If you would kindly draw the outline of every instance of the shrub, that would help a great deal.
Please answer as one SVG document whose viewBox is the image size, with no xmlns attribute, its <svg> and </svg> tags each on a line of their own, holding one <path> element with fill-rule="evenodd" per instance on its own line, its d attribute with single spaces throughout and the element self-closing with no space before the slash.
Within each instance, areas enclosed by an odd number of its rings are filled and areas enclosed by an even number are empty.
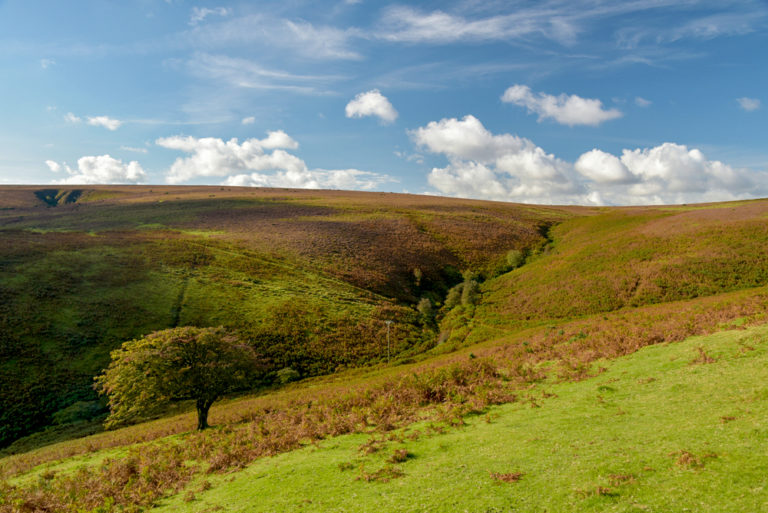
<svg viewBox="0 0 768 513">
<path fill-rule="evenodd" d="M 506 261 L 510 271 L 519 267 L 523 264 L 525 260 L 525 256 L 523 252 L 519 250 L 513 249 L 508 251 L 506 257 Z"/>
<path fill-rule="evenodd" d="M 462 290 L 461 299 L 461 304 L 465 306 L 474 305 L 477 303 L 478 296 L 479 292 L 479 286 L 478 282 L 473 279 L 464 282 Z"/>
<path fill-rule="evenodd" d="M 449 290 L 444 303 L 446 309 L 450 310 L 459 305 L 461 301 L 464 285 L 463 283 L 453 287 Z"/>
<path fill-rule="evenodd" d="M 285 367 L 275 373 L 276 379 L 277 382 L 282 385 L 286 384 L 290 382 L 296 381 L 300 379 L 300 373 L 294 369 L 290 367 Z"/>
</svg>

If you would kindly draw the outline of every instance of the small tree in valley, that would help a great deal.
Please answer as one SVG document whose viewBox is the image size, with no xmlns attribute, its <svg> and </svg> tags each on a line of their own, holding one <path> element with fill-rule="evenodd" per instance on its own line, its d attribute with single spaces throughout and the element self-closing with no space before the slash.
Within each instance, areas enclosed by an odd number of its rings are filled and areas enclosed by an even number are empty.
<svg viewBox="0 0 768 513">
<path fill-rule="evenodd" d="M 115 426 L 140 415 L 145 415 L 172 401 L 183 400 L 195 400 L 198 417 L 197 428 L 201 430 L 208 427 L 208 413 L 212 404 L 223 395 L 236 389 L 246 387 L 262 366 L 254 350 L 221 327 L 215 328 L 180 327 L 154 332 L 143 338 L 127 342 L 111 353 L 112 361 L 104 373 L 96 378 L 96 387 L 99 392 L 107 395 L 111 412 L 106 423 L 107 427 Z"/>
</svg>

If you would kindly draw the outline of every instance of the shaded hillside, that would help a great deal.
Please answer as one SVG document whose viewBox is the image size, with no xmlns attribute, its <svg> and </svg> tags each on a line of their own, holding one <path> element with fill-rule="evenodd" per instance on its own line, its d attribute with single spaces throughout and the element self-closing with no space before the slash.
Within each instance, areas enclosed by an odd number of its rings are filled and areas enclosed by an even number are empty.
<svg viewBox="0 0 768 513">
<path fill-rule="evenodd" d="M 237 330 L 268 357 L 273 371 L 290 366 L 306 377 L 382 359 L 385 319 L 393 319 L 394 353 L 425 351 L 435 343 L 435 334 L 425 328 L 412 305 L 425 294 L 439 301 L 465 268 L 496 269 L 510 249 L 534 248 L 544 243 L 543 228 L 573 215 L 574 209 L 548 209 L 494 203 L 387 194 L 196 187 L 109 187 L 46 189 L 30 187 L 0 188 L 0 296 L 0 380 L 6 385 L 0 393 L 0 446 L 51 423 L 89 418 L 100 411 L 91 387 L 92 377 L 106 365 L 109 351 L 125 341 L 158 329 L 179 325 L 225 325 Z"/>
<path fill-rule="evenodd" d="M 540 207 L 434 197 L 376 193 L 207 187 L 101 187 L 81 190 L 76 203 L 63 203 L 53 208 L 39 197 L 41 189 L 19 187 L 0 191 L 0 206 L 5 202 L 11 207 L 0 211 L 0 228 L 45 231 L 73 231 L 84 232 L 169 230 L 234 242 L 239 246 L 272 256 L 315 267 L 359 286 L 390 297 L 411 301 L 418 298 L 420 287 L 415 286 L 412 272 L 421 269 L 426 283 L 438 284 L 446 278 L 446 269 L 489 268 L 500 263 L 508 250 L 534 247 L 542 243 L 542 229 L 576 214 L 590 213 L 589 209 Z M 47 196 L 69 196 L 70 192 L 45 189 Z"/>
</svg>

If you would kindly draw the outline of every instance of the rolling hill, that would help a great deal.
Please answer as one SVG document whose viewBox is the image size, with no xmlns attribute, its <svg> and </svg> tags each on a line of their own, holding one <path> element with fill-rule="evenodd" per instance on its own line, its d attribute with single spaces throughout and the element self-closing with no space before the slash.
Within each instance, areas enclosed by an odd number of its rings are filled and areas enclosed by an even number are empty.
<svg viewBox="0 0 768 513">
<path fill-rule="evenodd" d="M 707 500 L 713 482 L 732 474 L 741 461 L 745 473 L 712 511 L 727 511 L 728 500 L 746 509 L 766 503 L 753 478 L 766 463 L 753 453 L 760 436 L 756 421 L 766 404 L 759 377 L 766 331 L 758 327 L 672 345 L 685 339 L 765 323 L 768 302 L 768 200 L 715 204 L 617 208 L 547 207 L 392 194 L 201 187 L 102 187 L 76 189 L 0 188 L 0 262 L 2 342 L 3 417 L 4 444 L 47 426 L 46 432 L 14 442 L 0 466 L 8 482 L 0 491 L 0 508 L 24 503 L 23 511 L 74 510 L 109 511 L 159 505 L 177 511 L 223 508 L 233 511 L 342 511 L 503 510 L 664 511 L 664 496 L 677 508 L 695 508 Z M 253 386 L 257 393 L 213 406 L 211 432 L 191 433 L 190 415 L 173 410 L 166 417 L 114 431 L 48 445 L 63 426 L 96 426 L 101 411 L 89 386 L 93 375 L 106 365 L 110 348 L 155 329 L 184 324 L 230 326 L 268 357 L 273 373 L 288 366 L 300 372 L 303 382 L 279 388 L 270 373 Z M 558 456 L 565 446 L 585 457 L 555 478 Z M 255 478 L 274 501 L 261 504 L 241 495 Z M 394 320 L 393 361 L 386 361 L 384 320 Z M 403 505 L 399 493 L 421 489 L 425 501 Z M 450 469 L 454 485 L 432 480 L 436 467 Z M 335 493 L 317 495 L 318 479 L 330 480 Z M 738 426 L 736 443 L 725 439 L 717 430 Z M 691 428 L 665 437 L 664 430 L 687 422 Z M 476 485 L 486 491 L 478 501 L 467 500 Z M 521 447 L 501 461 L 502 447 Z M 637 447 L 641 438 L 649 443 L 646 456 Z M 433 306 L 429 313 L 418 305 L 426 298 Z M 221 473 L 234 473 L 234 481 L 218 479 Z M 165 462 L 158 474 L 147 465 Z M 309 479 L 284 477 L 297 471 Z M 542 492 L 550 501 L 535 502 Z"/>
<path fill-rule="evenodd" d="M 574 209 L 542 208 L 402 195 L 200 187 L 108 187 L 52 189 L 9 187 L 0 189 L 0 232 L 4 243 L 0 249 L 0 375 L 5 386 L 0 394 L 0 446 L 52 423 L 92 416 L 101 412 L 91 387 L 93 377 L 108 363 L 109 351 L 126 341 L 154 330 L 181 325 L 222 325 L 236 329 L 266 354 L 274 371 L 289 367 L 308 377 L 381 359 L 384 319 L 395 319 L 396 353 L 421 352 L 434 344 L 434 334 L 425 331 L 412 307 L 423 295 L 439 302 L 464 269 L 492 269 L 510 249 L 527 250 L 543 243 L 542 232 L 553 223 L 573 215 Z"/>
</svg>

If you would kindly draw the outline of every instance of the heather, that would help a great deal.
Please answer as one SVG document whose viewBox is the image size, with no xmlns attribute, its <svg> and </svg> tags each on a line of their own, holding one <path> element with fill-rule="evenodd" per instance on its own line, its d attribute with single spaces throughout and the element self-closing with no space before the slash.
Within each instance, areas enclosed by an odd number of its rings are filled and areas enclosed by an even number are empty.
<svg viewBox="0 0 768 513">
<path fill-rule="evenodd" d="M 0 467 L 5 478 L 1 498 L 7 511 L 134 511 L 165 505 L 214 508 L 239 494 L 222 477 L 233 473 L 234 483 L 272 461 L 295 465 L 313 476 L 328 476 L 340 498 L 312 499 L 303 487 L 314 481 L 284 477 L 284 486 L 267 479 L 264 492 L 275 498 L 264 510 L 297 509 L 288 497 L 301 496 L 307 511 L 352 510 L 344 494 L 364 494 L 360 509 L 420 510 L 385 505 L 360 486 L 424 486 L 429 461 L 447 468 L 472 467 L 483 486 L 524 488 L 531 479 L 551 496 L 548 508 L 591 511 L 615 505 L 618 511 L 635 511 L 627 495 L 648 493 L 649 504 L 659 508 L 668 481 L 683 472 L 681 489 L 706 497 L 706 483 L 692 478 L 720 466 L 732 473 L 729 453 L 735 446 L 711 450 L 682 436 L 675 445 L 655 437 L 666 429 L 650 413 L 655 399 L 668 416 L 666 423 L 685 422 L 668 389 L 663 400 L 641 392 L 670 370 L 677 380 L 714 384 L 705 391 L 679 388 L 681 401 L 705 403 L 716 383 L 753 387 L 760 408 L 758 362 L 768 304 L 768 201 L 640 208 L 541 207 L 404 195 L 234 188 L 100 187 L 76 192 L 56 190 L 40 199 L 33 188 L 3 188 L 1 198 L 15 198 L 13 207 L 0 212 L 3 257 L 0 286 L 7 300 L 0 308 L 6 451 Z M 222 326 L 259 357 L 260 371 L 209 410 L 212 429 L 196 433 L 193 403 L 173 400 L 165 409 L 145 412 L 137 424 L 105 432 L 101 426 L 107 411 L 92 389 L 93 378 L 107 366 L 109 351 L 158 329 Z M 547 417 L 574 434 L 549 435 L 547 452 L 582 432 L 584 439 L 603 440 L 600 427 L 570 424 L 567 405 L 557 397 L 588 394 L 586 384 L 600 381 L 598 398 L 582 403 L 585 418 L 599 417 L 616 404 L 612 373 L 617 365 L 636 378 L 628 386 L 638 398 L 639 419 L 623 406 L 612 410 L 616 416 L 631 415 L 638 429 L 622 424 L 627 441 L 649 438 L 659 475 L 635 465 L 600 470 L 626 447 L 587 447 L 593 466 L 578 469 L 591 479 L 552 478 L 554 464 L 529 444 Z M 531 459 L 521 466 L 461 461 L 496 444 L 526 447 Z M 693 432 L 713 441 L 718 427 L 743 417 L 739 412 L 706 409 L 690 414 Z M 436 481 L 434 498 L 418 506 L 440 512 L 439 495 L 455 497 L 456 508 L 512 508 L 512 502 L 465 502 Z M 494 429 L 504 418 L 524 414 L 531 431 L 507 436 Z M 306 455 L 327 453 L 335 463 L 331 471 L 314 468 Z M 513 493 L 522 511 L 537 511 L 529 495 Z M 652 345 L 669 355 L 643 362 Z M 247 500 L 239 511 L 261 511 Z M 727 365 L 727 373 L 698 376 Z M 761 467 L 759 458 L 747 461 L 746 468 Z M 445 451 L 426 460 L 421 451 Z M 702 419 L 724 418 L 716 427 Z M 442 439 L 459 445 L 439 449 Z M 282 476 L 282 463 L 275 463 L 275 476 Z M 750 431 L 738 432 L 747 446 Z M 337 447 L 354 447 L 354 457 Z M 655 481 L 658 493 L 643 487 Z M 490 488 L 489 497 L 499 496 L 499 488 Z M 699 503 L 678 499 L 685 508 Z"/>
</svg>

